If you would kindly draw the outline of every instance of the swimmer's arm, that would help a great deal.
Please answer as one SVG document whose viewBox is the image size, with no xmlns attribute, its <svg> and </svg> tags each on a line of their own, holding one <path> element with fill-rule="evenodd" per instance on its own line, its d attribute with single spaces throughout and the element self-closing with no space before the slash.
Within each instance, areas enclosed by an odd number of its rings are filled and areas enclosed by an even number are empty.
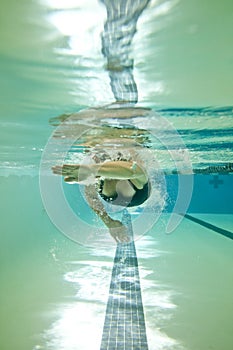
<svg viewBox="0 0 233 350">
<path fill-rule="evenodd" d="M 97 175 L 102 176 L 107 179 L 112 179 L 121 180 L 130 179 L 133 184 L 139 189 L 143 188 L 143 187 L 148 181 L 148 179 L 146 175 L 142 169 L 138 166 L 136 162 L 128 161 L 129 162 L 123 161 L 110 161 L 100 164 L 94 164 L 94 166 L 98 166 L 98 168 Z"/>
<path fill-rule="evenodd" d="M 87 201 L 89 205 L 92 209 L 100 218 L 103 222 L 108 228 L 111 236 L 115 239 L 116 242 L 128 242 L 129 238 L 127 234 L 127 230 L 125 226 L 120 222 L 122 221 L 112 219 L 107 213 L 102 203 L 99 198 L 94 185 L 88 185 L 90 186 L 85 186 L 85 194 Z"/>
<path fill-rule="evenodd" d="M 55 174 L 65 176 L 65 181 L 70 183 L 74 182 L 78 182 L 80 183 L 91 177 L 95 178 L 103 176 L 106 179 L 114 179 L 119 180 L 130 179 L 135 186 L 140 189 L 148 182 L 148 178 L 140 167 L 135 162 L 129 161 L 108 161 L 103 163 L 86 165 L 87 164 L 79 165 L 75 165 L 65 164 L 62 166 L 56 166 L 52 168 Z"/>
</svg>

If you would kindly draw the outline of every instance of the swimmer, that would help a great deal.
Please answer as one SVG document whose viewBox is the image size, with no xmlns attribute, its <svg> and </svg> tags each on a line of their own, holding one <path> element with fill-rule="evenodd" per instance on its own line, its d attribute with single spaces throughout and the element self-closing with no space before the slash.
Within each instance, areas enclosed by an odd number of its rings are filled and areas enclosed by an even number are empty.
<svg viewBox="0 0 233 350">
<path fill-rule="evenodd" d="M 130 56 L 131 44 L 136 30 L 137 20 L 148 4 L 150 0 L 131 1 L 133 0 L 122 1 L 100 0 L 106 6 L 107 18 L 101 38 L 102 44 L 102 52 L 107 61 L 106 68 L 109 74 L 111 88 L 116 102 L 102 108 L 91 108 L 77 113 L 67 114 L 51 119 L 50 124 L 60 125 L 53 138 L 78 141 L 78 147 L 82 146 L 87 154 L 100 147 L 99 154 L 94 155 L 95 164 L 80 164 L 56 166 L 52 167 L 54 174 L 65 176 L 64 180 L 68 183 L 79 183 L 85 185 L 85 195 L 90 206 L 109 229 L 111 235 L 118 242 L 125 242 L 129 241 L 126 228 L 120 221 L 112 219 L 108 214 L 102 200 L 112 204 L 127 207 L 137 206 L 145 202 L 150 195 L 150 182 L 140 162 L 135 155 L 139 145 L 145 146 L 148 141 L 148 131 L 137 129 L 133 124 L 124 128 L 115 126 L 106 126 L 109 118 L 118 121 L 123 119 L 127 120 L 150 115 L 150 109 L 135 106 L 138 100 L 137 87 L 133 75 L 133 60 Z M 109 145 L 121 145 L 131 157 L 104 159 L 104 151 Z"/>
<path fill-rule="evenodd" d="M 108 228 L 111 235 L 117 242 L 128 242 L 129 240 L 126 228 L 119 220 L 112 219 L 108 214 L 100 198 L 114 205 L 118 205 L 126 207 L 132 207 L 137 206 L 145 202 L 150 195 L 150 185 L 149 180 L 145 172 L 135 161 L 129 161 L 118 160 L 114 161 L 106 161 L 102 163 L 94 164 L 85 164 L 79 165 L 65 164 L 61 166 L 54 166 L 52 169 L 54 174 L 63 176 L 66 183 L 77 183 L 85 185 L 85 194 L 87 201 L 90 206 Z"/>
</svg>

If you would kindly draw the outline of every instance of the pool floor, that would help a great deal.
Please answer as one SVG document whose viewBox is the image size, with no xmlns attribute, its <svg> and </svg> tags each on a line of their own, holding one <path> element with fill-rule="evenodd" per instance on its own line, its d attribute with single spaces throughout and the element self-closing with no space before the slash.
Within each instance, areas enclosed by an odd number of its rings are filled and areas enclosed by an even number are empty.
<svg viewBox="0 0 233 350">
<path fill-rule="evenodd" d="M 90 248 L 81 246 L 69 240 L 54 228 L 43 208 L 40 196 L 37 177 L 13 177 L 2 178 L 0 187 L 5 199 L 1 209 L 1 299 L 1 327 L 0 348 L 6 350 L 29 350 L 46 349 L 72 350 L 77 348 L 81 350 L 99 349 L 101 340 L 115 248 L 106 249 L 102 247 Z M 216 349 L 231 350 L 233 338 L 232 333 L 233 310 L 232 299 L 233 281 L 232 258 L 232 241 L 208 229 L 184 219 L 178 228 L 170 236 L 163 232 L 170 214 L 163 214 L 159 221 L 151 231 L 136 243 L 149 349 L 178 349 L 197 350 Z M 200 214 L 194 216 L 228 230 L 232 230 L 232 215 Z"/>
</svg>

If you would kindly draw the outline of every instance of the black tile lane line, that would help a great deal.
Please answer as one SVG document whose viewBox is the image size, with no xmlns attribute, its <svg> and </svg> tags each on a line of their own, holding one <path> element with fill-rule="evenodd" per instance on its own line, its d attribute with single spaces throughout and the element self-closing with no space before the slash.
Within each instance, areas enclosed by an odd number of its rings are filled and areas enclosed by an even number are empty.
<svg viewBox="0 0 233 350">
<path fill-rule="evenodd" d="M 138 263 L 135 246 L 133 239 L 128 243 L 118 243 L 116 250 L 112 272 L 108 301 L 106 310 L 105 319 L 100 350 L 148 350 L 145 321 L 141 293 L 140 280 L 138 267 Z M 128 227 L 129 235 L 132 237 L 133 232 L 131 223 L 130 214 L 124 213 L 122 222 Z"/>
<path fill-rule="evenodd" d="M 224 236 L 228 238 L 233 239 L 233 232 L 226 230 L 214 225 L 202 220 L 192 216 L 188 214 L 185 214 L 181 213 L 178 215 L 181 215 L 185 217 L 185 218 L 198 224 L 211 230 Z"/>
</svg>

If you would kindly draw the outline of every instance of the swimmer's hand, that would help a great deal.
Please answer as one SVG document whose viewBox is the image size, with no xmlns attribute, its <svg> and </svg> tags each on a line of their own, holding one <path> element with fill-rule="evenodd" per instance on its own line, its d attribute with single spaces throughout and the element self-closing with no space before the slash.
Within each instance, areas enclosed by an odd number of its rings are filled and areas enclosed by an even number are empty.
<svg viewBox="0 0 233 350">
<path fill-rule="evenodd" d="M 64 166 L 59 166 L 59 165 L 52 167 L 53 174 L 65 176 L 64 177 L 65 182 L 72 183 L 77 182 L 75 183 L 79 183 L 82 181 L 86 180 L 92 173 L 90 166 L 77 164 L 78 165 L 67 164 L 62 165 Z"/>
<path fill-rule="evenodd" d="M 117 243 L 125 243 L 130 242 L 130 239 L 127 233 L 127 228 L 120 222 L 122 221 L 115 220 L 111 220 L 111 222 L 107 225 L 109 229 L 110 234 L 114 239 Z"/>
</svg>

